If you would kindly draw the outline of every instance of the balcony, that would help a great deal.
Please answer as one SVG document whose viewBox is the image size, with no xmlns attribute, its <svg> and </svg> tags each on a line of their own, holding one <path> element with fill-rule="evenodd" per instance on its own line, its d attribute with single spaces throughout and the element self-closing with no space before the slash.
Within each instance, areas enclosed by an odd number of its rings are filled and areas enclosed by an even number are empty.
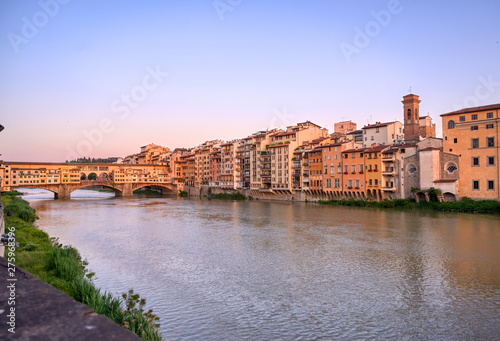
<svg viewBox="0 0 500 341">
<path fill-rule="evenodd" d="M 382 175 L 385 176 L 395 176 L 395 169 L 391 167 L 392 168 L 388 168 L 382 171 Z"/>
<path fill-rule="evenodd" d="M 387 155 L 383 157 L 382 160 L 384 162 L 395 162 L 395 156 L 393 155 Z"/>
<path fill-rule="evenodd" d="M 383 187 L 382 190 L 385 191 L 392 192 L 396 192 L 396 188 L 394 187 Z"/>
<path fill-rule="evenodd" d="M 292 168 L 301 168 L 301 166 L 300 162 L 294 162 Z"/>
</svg>

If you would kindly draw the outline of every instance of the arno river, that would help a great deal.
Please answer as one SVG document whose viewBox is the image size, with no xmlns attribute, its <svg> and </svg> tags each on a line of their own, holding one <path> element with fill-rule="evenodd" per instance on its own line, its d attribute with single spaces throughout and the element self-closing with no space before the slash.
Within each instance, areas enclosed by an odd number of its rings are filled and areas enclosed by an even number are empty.
<svg viewBox="0 0 500 341">
<path fill-rule="evenodd" d="M 107 193 L 76 191 L 71 200 L 43 200 L 50 195 L 34 194 L 26 196 L 40 216 L 38 226 L 63 243 L 74 245 L 89 262 L 89 268 L 97 273 L 96 286 L 118 294 L 132 288 L 143 296 L 161 319 L 163 337 L 173 340 L 331 340 L 338 339 L 361 340 L 371 339 L 382 340 L 500 340 L 500 217 L 489 215 L 327 207 L 314 204 L 253 201 L 235 202 L 178 199 L 174 197 L 157 197 L 113 198 Z"/>
</svg>

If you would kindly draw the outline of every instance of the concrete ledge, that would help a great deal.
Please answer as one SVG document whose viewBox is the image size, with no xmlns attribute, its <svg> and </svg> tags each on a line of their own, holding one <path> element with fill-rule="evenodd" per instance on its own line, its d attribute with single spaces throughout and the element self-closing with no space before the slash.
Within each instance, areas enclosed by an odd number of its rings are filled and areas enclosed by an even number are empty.
<svg viewBox="0 0 500 341">
<path fill-rule="evenodd" d="M 55 341 L 62 340 L 82 341 L 93 340 L 126 340 L 137 341 L 142 339 L 104 316 L 98 315 L 89 307 L 76 301 L 64 293 L 37 278 L 28 272 L 19 267 L 15 267 L 15 277 L 10 277 L 8 271 L 8 261 L 0 256 L 0 340 L 51 340 Z M 11 307 L 15 308 L 15 334 L 9 332 L 9 315 Z M 9 305 L 9 294 L 12 298 L 12 291 L 8 286 L 15 283 L 15 305 Z M 8 281 L 13 278 L 17 281 Z"/>
</svg>

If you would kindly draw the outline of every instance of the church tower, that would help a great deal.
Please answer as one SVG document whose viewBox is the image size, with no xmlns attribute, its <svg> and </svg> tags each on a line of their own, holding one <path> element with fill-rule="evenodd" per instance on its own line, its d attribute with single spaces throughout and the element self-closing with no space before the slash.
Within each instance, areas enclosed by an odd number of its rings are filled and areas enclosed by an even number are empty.
<svg viewBox="0 0 500 341">
<path fill-rule="evenodd" d="M 419 132 L 420 128 L 419 121 L 419 104 L 422 100 L 419 100 L 419 96 L 413 94 L 409 94 L 404 96 L 402 102 L 404 106 L 404 138 L 406 142 L 419 142 Z"/>
</svg>

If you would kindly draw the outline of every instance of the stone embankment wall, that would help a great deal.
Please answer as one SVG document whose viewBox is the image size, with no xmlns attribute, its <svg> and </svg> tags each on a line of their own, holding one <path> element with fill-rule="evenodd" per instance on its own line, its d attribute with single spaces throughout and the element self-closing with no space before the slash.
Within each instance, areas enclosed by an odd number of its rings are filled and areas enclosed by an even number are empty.
<svg viewBox="0 0 500 341">
<path fill-rule="evenodd" d="M 308 196 L 300 192 L 298 193 L 292 193 L 285 191 L 281 191 L 281 193 L 261 192 L 248 189 L 232 190 L 226 189 L 222 189 L 217 187 L 203 186 L 199 187 L 193 186 L 184 186 L 183 190 L 187 192 L 189 196 L 194 196 L 203 197 L 205 194 L 208 198 L 211 194 L 228 193 L 234 193 L 239 192 L 247 197 L 251 196 L 255 199 L 263 200 L 284 201 L 317 201 L 322 199 L 311 196 Z"/>
</svg>

